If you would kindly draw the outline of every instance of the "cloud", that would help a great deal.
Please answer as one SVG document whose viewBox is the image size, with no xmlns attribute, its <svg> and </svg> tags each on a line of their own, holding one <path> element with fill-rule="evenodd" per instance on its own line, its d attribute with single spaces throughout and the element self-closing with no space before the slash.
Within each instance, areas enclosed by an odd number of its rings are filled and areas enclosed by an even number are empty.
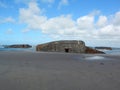
<svg viewBox="0 0 120 90">
<path fill-rule="evenodd" d="M 67 0 L 60 0 L 58 7 L 59 10 L 62 6 L 65 6 L 69 4 L 69 1 Z"/>
<path fill-rule="evenodd" d="M 27 24 L 27 27 L 24 32 L 31 30 L 39 30 L 44 34 L 45 34 L 54 38 L 61 39 L 79 39 L 91 42 L 93 41 L 100 42 L 104 42 L 106 43 L 108 41 L 120 43 L 120 13 L 119 11 L 112 15 L 108 16 L 102 15 L 99 13 L 100 14 L 94 14 L 96 13 L 92 12 L 87 15 L 81 16 L 79 17 L 75 20 L 73 20 L 72 15 L 62 15 L 50 18 L 46 17 L 48 16 L 43 15 L 43 12 L 41 8 L 39 8 L 36 2 L 30 2 L 28 6 L 28 8 L 21 8 L 20 11 L 20 21 L 23 23 Z M 96 21 L 96 15 L 98 16 L 98 19 Z M 110 17 L 111 16 L 113 17 Z"/>
<path fill-rule="evenodd" d="M 20 15 L 19 19 L 20 17 L 20 22 L 23 23 L 29 24 L 28 25 L 28 29 L 36 29 L 40 29 L 41 25 L 42 24 L 46 21 L 46 17 L 44 16 L 42 16 L 43 11 L 41 11 L 43 10 L 38 7 L 36 2 L 30 2 L 28 6 L 28 8 L 21 8 L 20 11 Z M 26 30 L 28 31 L 30 30 Z"/>
<path fill-rule="evenodd" d="M 110 17 L 108 21 L 107 17 L 104 16 L 103 19 L 103 25 L 101 21 L 101 23 L 103 27 L 99 27 L 98 33 L 99 33 L 100 38 L 107 39 L 109 39 L 113 40 L 111 39 L 116 40 L 120 39 L 120 12 L 116 12 L 113 16 L 112 14 L 113 17 L 111 19 Z"/>
<path fill-rule="evenodd" d="M 107 24 L 107 20 L 108 21 L 106 16 L 99 16 L 99 18 L 97 24 L 98 27 L 103 27 Z"/>
<path fill-rule="evenodd" d="M 7 5 L 0 1 L 0 7 L 5 8 L 7 8 Z"/>
<path fill-rule="evenodd" d="M 116 13 L 113 17 L 113 24 L 119 26 L 120 26 L 120 11 Z"/>
<path fill-rule="evenodd" d="M 94 16 L 87 15 L 85 16 L 79 17 L 77 20 L 77 22 L 79 29 L 93 29 L 94 27 Z"/>
<path fill-rule="evenodd" d="M 15 23 L 15 20 L 11 17 L 7 17 L 7 18 L 2 19 L 4 20 L 0 20 L 0 23 Z"/>
<path fill-rule="evenodd" d="M 41 30 L 42 28 L 43 33 L 51 33 L 58 34 L 62 34 L 67 33 L 64 31 L 71 30 L 71 28 L 75 27 L 74 24 L 74 22 L 69 15 L 63 16 L 65 15 L 62 15 L 60 16 L 48 19 L 46 22 L 41 25 Z"/>
</svg>

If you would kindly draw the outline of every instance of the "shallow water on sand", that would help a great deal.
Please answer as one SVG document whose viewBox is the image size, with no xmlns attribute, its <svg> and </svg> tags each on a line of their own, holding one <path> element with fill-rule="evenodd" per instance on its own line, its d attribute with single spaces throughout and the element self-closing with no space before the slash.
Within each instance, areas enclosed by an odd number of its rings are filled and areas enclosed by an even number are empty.
<svg viewBox="0 0 120 90">
<path fill-rule="evenodd" d="M 101 60 L 102 58 L 102 60 L 106 58 L 102 56 L 88 56 L 90 57 L 85 57 L 86 60 Z"/>
<path fill-rule="evenodd" d="M 32 52 L 36 51 L 36 47 L 34 46 L 31 47 L 33 48 L 4 48 L 1 44 L 0 47 L 0 51 L 34 51 Z M 120 54 L 120 48 L 112 48 L 112 50 L 111 50 L 97 49 L 104 52 L 107 54 Z M 93 57 L 88 58 L 91 59 L 89 58 L 95 59 L 103 59 L 103 57 L 100 57 L 97 56 Z"/>
<path fill-rule="evenodd" d="M 120 48 L 112 48 L 112 50 L 110 50 L 98 49 L 99 50 L 105 52 L 107 54 L 120 54 Z"/>
<path fill-rule="evenodd" d="M 34 46 L 31 48 L 5 48 L 2 46 L 0 46 L 0 51 L 35 51 L 35 46 Z"/>
</svg>

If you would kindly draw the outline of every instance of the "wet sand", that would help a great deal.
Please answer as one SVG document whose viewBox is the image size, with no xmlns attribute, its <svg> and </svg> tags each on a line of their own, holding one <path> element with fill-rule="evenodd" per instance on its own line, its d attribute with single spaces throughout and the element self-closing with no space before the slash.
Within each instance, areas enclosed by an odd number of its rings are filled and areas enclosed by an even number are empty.
<svg viewBox="0 0 120 90">
<path fill-rule="evenodd" d="M 0 90 L 120 90 L 120 55 L 105 55 L 95 54 L 97 55 L 84 54 L 54 53 L 34 52 L 0 52 Z"/>
</svg>

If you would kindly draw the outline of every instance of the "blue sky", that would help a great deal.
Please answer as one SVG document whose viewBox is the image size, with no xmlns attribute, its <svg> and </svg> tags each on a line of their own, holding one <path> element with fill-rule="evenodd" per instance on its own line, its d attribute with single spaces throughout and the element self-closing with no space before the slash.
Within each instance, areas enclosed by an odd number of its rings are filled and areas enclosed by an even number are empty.
<svg viewBox="0 0 120 90">
<path fill-rule="evenodd" d="M 34 45 L 47 42 L 58 40 L 81 40 L 85 41 L 86 45 L 91 46 L 109 46 L 120 47 L 120 0 L 0 0 L 0 44 L 14 44 L 21 43 L 34 44 Z"/>
</svg>

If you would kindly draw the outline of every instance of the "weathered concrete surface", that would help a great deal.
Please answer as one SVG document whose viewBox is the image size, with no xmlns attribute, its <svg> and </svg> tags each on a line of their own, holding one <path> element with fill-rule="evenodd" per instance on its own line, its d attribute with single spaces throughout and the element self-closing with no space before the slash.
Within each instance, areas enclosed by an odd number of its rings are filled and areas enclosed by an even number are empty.
<svg viewBox="0 0 120 90">
<path fill-rule="evenodd" d="M 54 52 L 63 52 L 76 53 L 84 53 L 86 48 L 85 45 L 86 44 L 82 41 L 72 40 L 65 40 L 61 41 L 57 41 L 43 44 L 37 45 L 36 50 L 37 51 L 41 51 Z"/>
<path fill-rule="evenodd" d="M 89 47 L 85 46 L 85 42 L 76 40 L 64 40 L 60 41 L 56 41 L 43 44 L 37 45 L 36 47 L 36 51 L 40 51 L 51 52 L 60 52 L 75 53 L 87 53 L 88 55 L 88 53 L 92 54 L 101 53 L 103 54 L 104 52 L 96 50 L 97 49 L 93 49 Z"/>
<path fill-rule="evenodd" d="M 29 52 L 0 52 L 0 90 L 120 90 L 120 55 L 92 55 L 87 54 L 85 55 L 75 54 L 67 53 L 69 54 L 61 53 L 45 53 L 37 52 L 33 53 Z M 92 58 L 94 57 L 94 56 L 98 58 Z M 105 57 L 103 58 L 99 58 L 100 57 Z"/>
</svg>

